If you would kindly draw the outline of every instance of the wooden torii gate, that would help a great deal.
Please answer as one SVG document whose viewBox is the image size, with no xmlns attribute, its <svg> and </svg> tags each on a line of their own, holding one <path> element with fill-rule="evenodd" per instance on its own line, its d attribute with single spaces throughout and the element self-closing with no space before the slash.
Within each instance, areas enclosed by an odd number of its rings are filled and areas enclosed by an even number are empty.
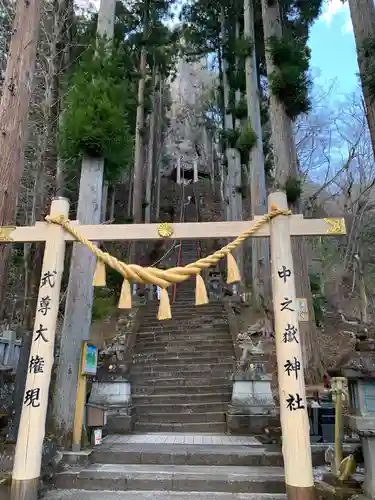
<svg viewBox="0 0 375 500">
<path fill-rule="evenodd" d="M 299 334 L 294 275 L 291 248 L 291 236 L 335 236 L 345 234 L 345 224 L 343 219 L 304 219 L 302 215 L 280 215 L 265 224 L 252 237 L 270 237 L 271 247 L 272 277 L 276 351 L 278 366 L 278 373 L 285 481 L 289 500 L 311 500 L 314 496 L 312 465 L 301 343 Z M 0 239 L 2 243 L 22 242 L 46 242 L 45 249 L 23 404 L 13 470 L 11 500 L 36 500 L 39 480 L 51 375 L 53 363 L 55 334 L 66 242 L 74 241 L 74 237 L 58 225 L 41 222 L 32 227 L 0 228 Z M 75 226 L 85 238 L 91 241 L 140 240 L 154 240 L 159 238 L 158 224 L 110 225 L 81 225 L 77 222 Z M 203 223 L 174 223 L 172 239 L 234 238 L 243 233 L 261 217 L 257 217 L 254 221 Z M 68 219 L 69 203 L 65 198 L 56 198 L 52 203 L 50 215 L 55 218 L 58 214 Z M 277 192 L 269 195 L 269 207 L 288 209 L 285 193 Z"/>
</svg>

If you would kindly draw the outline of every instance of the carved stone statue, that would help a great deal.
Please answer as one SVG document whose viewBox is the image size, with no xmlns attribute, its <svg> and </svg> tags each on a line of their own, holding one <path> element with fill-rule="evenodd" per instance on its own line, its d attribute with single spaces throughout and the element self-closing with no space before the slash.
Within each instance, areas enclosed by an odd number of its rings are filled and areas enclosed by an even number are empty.
<svg viewBox="0 0 375 500">
<path fill-rule="evenodd" d="M 263 342 L 262 338 L 264 337 L 265 332 L 265 328 L 261 321 L 258 322 L 250 326 L 245 332 L 237 334 L 237 342 L 238 346 L 242 349 L 242 354 L 240 359 L 238 368 L 244 371 L 249 370 L 250 366 L 250 359 L 251 355 L 264 354 Z"/>
</svg>

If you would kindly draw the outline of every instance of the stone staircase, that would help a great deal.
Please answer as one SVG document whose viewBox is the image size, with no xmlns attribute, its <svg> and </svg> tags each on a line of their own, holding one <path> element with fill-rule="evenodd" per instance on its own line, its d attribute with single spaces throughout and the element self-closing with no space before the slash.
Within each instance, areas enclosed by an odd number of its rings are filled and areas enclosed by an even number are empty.
<svg viewBox="0 0 375 500">
<path fill-rule="evenodd" d="M 232 386 L 231 377 L 234 367 L 233 346 L 223 305 L 218 302 L 196 307 L 194 303 L 195 279 L 191 280 L 177 286 L 175 299 L 173 303 L 173 287 L 170 291 L 172 311 L 172 320 L 158 322 L 157 315 L 158 302 L 150 303 L 147 307 L 136 341 L 131 375 L 133 396 L 132 400 L 136 413 L 135 432 L 226 432 L 225 416 L 231 397 Z M 180 264 L 184 265 L 197 259 L 197 247 L 195 242 L 183 241 L 182 247 Z"/>
<path fill-rule="evenodd" d="M 138 335 L 131 374 L 133 395 L 132 399 L 136 414 L 136 431 L 161 432 L 226 432 L 225 414 L 230 401 L 232 388 L 231 375 L 233 371 L 233 347 L 223 309 L 221 303 L 197 307 L 183 299 L 179 299 L 173 305 L 173 319 L 166 322 L 159 322 L 156 318 L 157 304 L 151 305 L 146 315 L 144 326 Z"/>
<path fill-rule="evenodd" d="M 81 453 L 82 463 L 69 466 L 66 463 L 64 469 L 56 475 L 54 483 L 49 491 L 43 496 L 44 500 L 198 500 L 286 500 L 282 452 L 278 446 L 261 444 L 257 439 L 251 437 L 231 436 L 216 434 L 179 434 L 149 434 L 125 436 L 114 435 L 106 438 L 103 443 L 88 454 Z M 324 462 L 325 447 L 318 444 L 313 446 L 313 464 L 320 467 Z"/>
<path fill-rule="evenodd" d="M 260 442 L 253 438 L 242 438 L 217 435 L 167 434 L 136 436 L 111 436 L 91 454 L 87 463 L 74 466 L 58 474 L 55 479 L 55 489 L 46 494 L 45 500 L 74 500 L 151 499 L 184 500 L 189 498 L 211 500 L 284 500 L 285 496 L 284 476 L 280 451 L 265 448 Z M 186 444 L 196 442 L 202 444 Z"/>
</svg>

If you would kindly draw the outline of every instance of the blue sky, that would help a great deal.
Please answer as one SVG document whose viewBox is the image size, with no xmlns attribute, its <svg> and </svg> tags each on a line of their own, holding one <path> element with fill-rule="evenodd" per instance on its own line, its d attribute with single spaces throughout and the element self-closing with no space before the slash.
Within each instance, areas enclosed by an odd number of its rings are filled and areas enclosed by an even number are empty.
<svg viewBox="0 0 375 500">
<path fill-rule="evenodd" d="M 358 69 L 354 37 L 350 16 L 348 4 L 342 4 L 341 0 L 326 0 L 324 6 L 323 12 L 321 16 L 314 25 L 311 30 L 309 45 L 312 51 L 311 60 L 311 66 L 314 77 L 314 82 L 321 87 L 328 88 L 334 79 L 337 81 L 335 87 L 339 93 L 346 94 L 354 92 L 358 84 Z"/>
</svg>

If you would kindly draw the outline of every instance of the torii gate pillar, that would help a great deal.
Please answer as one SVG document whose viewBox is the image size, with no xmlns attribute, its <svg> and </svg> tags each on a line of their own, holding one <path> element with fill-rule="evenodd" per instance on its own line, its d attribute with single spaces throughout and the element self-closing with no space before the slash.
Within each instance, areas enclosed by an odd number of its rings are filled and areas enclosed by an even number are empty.
<svg viewBox="0 0 375 500">
<path fill-rule="evenodd" d="M 51 225 L 46 230 L 46 243 L 42 268 L 32 342 L 29 359 L 23 403 L 16 448 L 12 478 L 11 500 L 37 500 L 38 492 L 46 418 L 49 396 L 49 389 L 54 358 L 54 347 L 56 328 L 60 298 L 61 281 L 64 267 L 65 243 L 65 231 L 61 226 Z M 68 217 L 69 211 L 69 201 L 64 198 L 53 199 L 50 213 L 56 215 L 62 214 Z"/>
<path fill-rule="evenodd" d="M 278 373 L 279 400 L 282 435 L 282 450 L 284 462 L 285 478 L 288 500 L 311 500 L 315 497 L 314 492 L 309 426 L 305 388 L 303 360 L 299 328 L 290 232 L 290 217 L 280 216 L 271 220 L 270 224 L 272 287 L 275 324 L 275 337 Z M 274 192 L 269 197 L 269 208 L 274 205 L 281 209 L 288 209 L 286 194 L 282 192 Z"/>
</svg>

